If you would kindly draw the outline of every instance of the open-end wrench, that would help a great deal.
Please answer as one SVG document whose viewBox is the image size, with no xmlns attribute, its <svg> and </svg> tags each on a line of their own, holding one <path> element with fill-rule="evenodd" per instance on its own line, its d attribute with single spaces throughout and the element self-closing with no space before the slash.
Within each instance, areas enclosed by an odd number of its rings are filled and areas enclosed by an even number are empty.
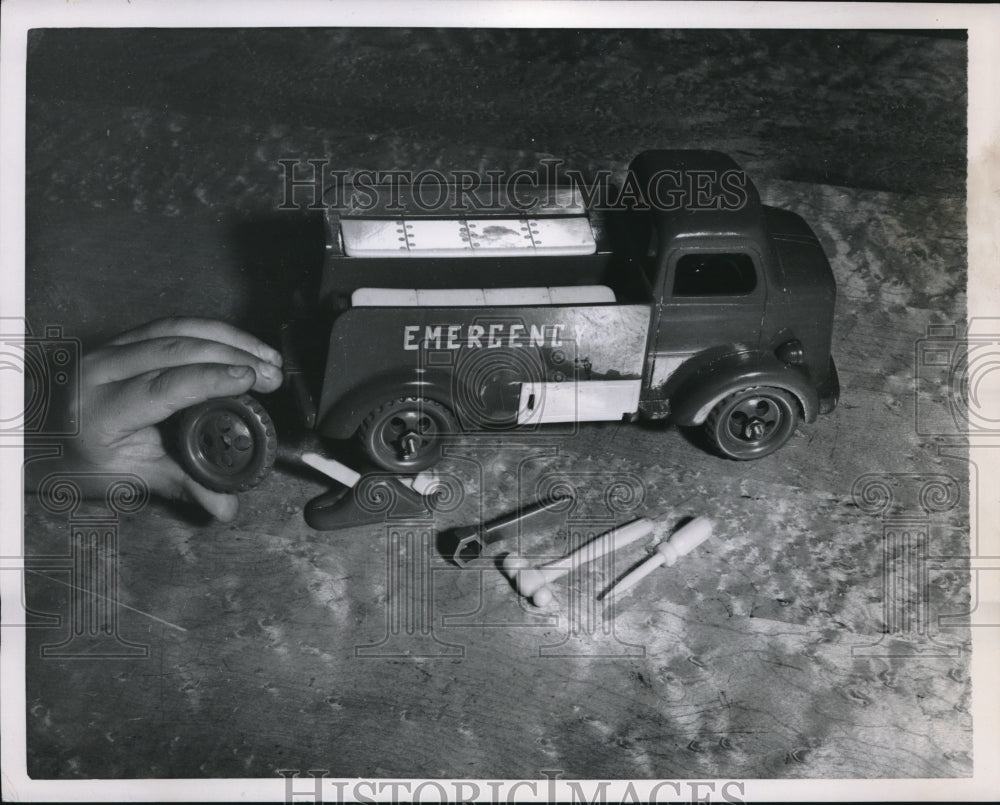
<svg viewBox="0 0 1000 805">
<path fill-rule="evenodd" d="M 457 544 L 453 556 L 453 561 L 461 567 L 465 567 L 468 563 L 479 557 L 485 548 L 502 538 L 504 529 L 512 525 L 528 520 L 539 513 L 547 511 L 567 502 L 571 497 L 567 495 L 555 496 L 542 499 L 516 511 L 502 516 L 483 524 L 461 527 L 455 530 L 453 536 Z"/>
</svg>

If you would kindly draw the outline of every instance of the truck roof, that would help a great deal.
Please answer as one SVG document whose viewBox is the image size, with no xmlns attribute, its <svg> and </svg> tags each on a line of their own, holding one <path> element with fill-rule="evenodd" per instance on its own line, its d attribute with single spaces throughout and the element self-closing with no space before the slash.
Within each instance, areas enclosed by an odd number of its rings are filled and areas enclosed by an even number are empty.
<svg viewBox="0 0 1000 805">
<path fill-rule="evenodd" d="M 764 223 L 763 209 L 758 191 L 749 177 L 732 158 L 722 152 L 706 150 L 654 150 L 641 153 L 630 164 L 629 171 L 633 174 L 646 203 L 650 206 L 661 243 L 666 244 L 677 238 L 740 237 L 749 238 L 765 248 L 768 241 Z"/>
</svg>

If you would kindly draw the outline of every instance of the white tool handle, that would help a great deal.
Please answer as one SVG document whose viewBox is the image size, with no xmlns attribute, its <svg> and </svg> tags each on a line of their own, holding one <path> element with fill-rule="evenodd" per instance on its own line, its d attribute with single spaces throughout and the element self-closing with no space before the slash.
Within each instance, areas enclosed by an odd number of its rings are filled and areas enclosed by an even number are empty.
<svg viewBox="0 0 1000 805">
<path fill-rule="evenodd" d="M 347 487 L 355 487 L 362 475 L 349 467 L 337 461 L 312 452 L 306 452 L 301 455 L 301 461 Z M 397 479 L 403 485 L 423 495 L 434 490 L 439 482 L 438 474 L 432 470 L 427 470 L 411 478 L 401 477 Z"/>
<path fill-rule="evenodd" d="M 315 453 L 306 452 L 301 455 L 301 461 L 333 479 L 348 487 L 354 487 L 361 477 L 360 473 L 335 460 L 327 458 Z"/>
<path fill-rule="evenodd" d="M 434 491 L 440 484 L 440 479 L 436 470 L 430 469 L 421 472 L 411 478 L 399 478 L 400 483 L 410 488 L 419 494 L 425 496 L 429 493 Z"/>
<path fill-rule="evenodd" d="M 640 518 L 629 523 L 614 529 L 586 543 L 570 554 L 548 563 L 538 568 L 545 576 L 548 581 L 556 579 L 577 566 L 597 559 L 642 538 L 647 537 L 653 533 L 654 525 L 652 521 L 646 518 Z"/>
<path fill-rule="evenodd" d="M 693 550 L 711 536 L 713 525 L 708 518 L 698 517 L 688 523 L 680 529 L 668 540 L 663 541 L 657 546 L 656 553 L 610 588 L 604 596 L 608 598 L 612 593 L 622 594 L 663 564 L 671 566 L 682 556 Z"/>
<path fill-rule="evenodd" d="M 663 556 L 666 566 L 672 566 L 681 557 L 687 554 L 699 546 L 712 534 L 713 524 L 708 518 L 701 516 L 690 521 L 667 540 L 661 543 L 657 549 Z"/>
<path fill-rule="evenodd" d="M 658 568 L 664 563 L 664 557 L 657 552 L 632 571 L 625 576 L 608 590 L 604 597 L 611 595 L 613 593 L 617 595 L 625 592 Z"/>
<path fill-rule="evenodd" d="M 537 606 L 545 606 L 553 597 L 548 585 L 579 565 L 597 558 L 652 533 L 654 524 L 644 517 L 608 532 L 587 543 L 569 555 L 539 567 L 532 567 L 525 557 L 511 553 L 502 561 L 502 569 L 514 583 L 515 588 L 520 595 L 530 599 Z"/>
</svg>

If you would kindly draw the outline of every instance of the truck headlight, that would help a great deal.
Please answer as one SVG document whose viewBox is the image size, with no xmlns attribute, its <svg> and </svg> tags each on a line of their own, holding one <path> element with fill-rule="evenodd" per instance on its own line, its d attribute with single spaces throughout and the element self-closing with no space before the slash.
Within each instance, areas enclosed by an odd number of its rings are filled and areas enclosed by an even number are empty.
<svg viewBox="0 0 1000 805">
<path fill-rule="evenodd" d="M 796 339 L 792 339 L 779 346 L 775 351 L 777 357 L 785 363 L 794 364 L 801 364 L 804 360 L 804 348 L 800 341 Z"/>
</svg>

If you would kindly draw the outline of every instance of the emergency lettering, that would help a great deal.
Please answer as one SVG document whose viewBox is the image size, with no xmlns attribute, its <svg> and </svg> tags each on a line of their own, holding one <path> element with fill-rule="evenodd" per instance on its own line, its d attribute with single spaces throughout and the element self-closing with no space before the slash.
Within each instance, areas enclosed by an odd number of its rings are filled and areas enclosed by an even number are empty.
<svg viewBox="0 0 1000 805">
<path fill-rule="evenodd" d="M 488 325 L 470 324 L 430 325 L 405 325 L 403 331 L 403 350 L 414 351 L 421 349 L 452 350 L 467 348 L 477 349 L 514 348 L 557 348 L 563 346 L 563 334 L 566 324 L 527 325 L 519 323 L 493 323 Z"/>
</svg>

